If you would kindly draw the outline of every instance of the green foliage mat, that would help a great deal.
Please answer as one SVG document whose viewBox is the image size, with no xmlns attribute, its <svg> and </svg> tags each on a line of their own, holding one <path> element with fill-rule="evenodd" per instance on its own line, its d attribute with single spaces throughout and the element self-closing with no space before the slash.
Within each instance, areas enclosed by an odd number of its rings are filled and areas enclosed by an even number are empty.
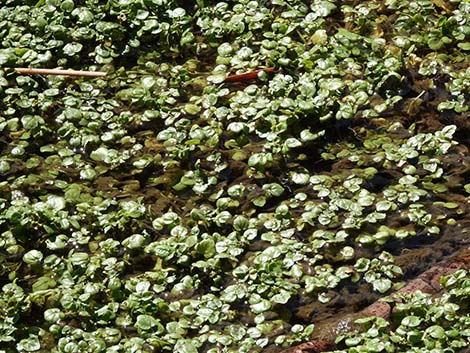
<svg viewBox="0 0 470 353">
<path fill-rule="evenodd" d="M 434 242 L 447 226 L 457 226 L 467 212 L 466 147 L 469 98 L 470 3 L 466 1 L 271 1 L 73 0 L 3 1 L 0 10 L 0 66 L 83 69 L 109 72 L 106 78 L 94 79 L 19 75 L 6 69 L 0 73 L 0 346 L 7 352 L 255 352 L 289 346 L 310 338 L 317 315 L 305 319 L 296 311 L 304 304 L 319 303 L 325 313 L 331 300 L 364 288 L 378 296 L 400 287 L 403 269 L 394 262 L 401 250 Z M 258 79 L 240 83 L 223 83 L 228 74 L 249 72 L 274 66 L 275 73 L 259 72 Z M 446 332 L 426 325 L 424 336 L 440 339 Z M 370 322 L 376 336 L 384 332 L 384 322 Z M 453 331 L 460 342 L 468 342 L 468 330 Z M 469 312 L 451 305 L 454 321 Z M 362 344 L 366 336 L 347 340 L 347 345 Z M 460 291 L 468 290 L 468 282 L 458 280 Z M 426 315 L 408 323 L 431 320 Z"/>
<path fill-rule="evenodd" d="M 469 272 L 465 270 L 459 270 L 454 274 L 443 278 L 442 283 L 446 291 L 438 297 L 433 298 L 431 295 L 418 292 L 401 296 L 400 301 L 394 309 L 393 319 L 389 322 L 381 318 L 370 317 L 357 320 L 355 322 L 363 326 L 359 331 L 338 337 L 337 343 L 349 348 L 342 350 L 335 351 L 335 353 L 382 352 L 458 352 L 464 352 L 468 347 L 470 332 L 469 328 L 470 320 L 468 303 L 470 279 Z"/>
</svg>

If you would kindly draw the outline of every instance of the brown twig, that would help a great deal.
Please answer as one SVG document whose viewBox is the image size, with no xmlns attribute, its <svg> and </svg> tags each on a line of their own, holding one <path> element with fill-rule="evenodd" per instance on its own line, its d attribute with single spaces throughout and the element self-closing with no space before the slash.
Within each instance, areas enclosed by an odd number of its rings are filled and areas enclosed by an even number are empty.
<svg viewBox="0 0 470 353">
<path fill-rule="evenodd" d="M 270 73 L 275 72 L 275 68 L 270 67 L 272 68 L 267 68 L 250 72 L 242 74 L 240 74 L 232 75 L 227 77 L 224 82 L 243 82 L 249 80 L 255 79 L 257 78 L 259 73 L 265 71 L 263 72 Z"/>
<path fill-rule="evenodd" d="M 3 70 L 12 70 L 20 74 L 31 75 L 61 75 L 68 76 L 89 77 L 103 77 L 107 75 L 106 72 L 94 71 L 67 70 L 58 69 L 26 68 L 3 68 Z"/>
</svg>

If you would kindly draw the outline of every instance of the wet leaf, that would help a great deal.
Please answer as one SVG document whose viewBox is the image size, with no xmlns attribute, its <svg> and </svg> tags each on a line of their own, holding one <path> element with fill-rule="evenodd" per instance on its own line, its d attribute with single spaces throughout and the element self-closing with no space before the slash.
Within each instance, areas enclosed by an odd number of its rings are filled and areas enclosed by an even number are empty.
<svg viewBox="0 0 470 353">
<path fill-rule="evenodd" d="M 436 325 L 434 325 L 429 327 L 425 330 L 425 334 L 427 334 L 431 337 L 437 339 L 443 339 L 445 336 L 445 331 L 443 327 Z"/>
<path fill-rule="evenodd" d="M 206 258 L 211 258 L 215 253 L 215 244 L 213 240 L 211 239 L 206 239 L 202 241 L 197 245 L 197 251 L 201 254 Z"/>
<path fill-rule="evenodd" d="M 413 315 L 409 316 L 408 316 L 402 319 L 401 324 L 410 327 L 416 327 L 420 324 L 422 320 L 418 317 Z"/>
<path fill-rule="evenodd" d="M 29 337 L 21 340 L 16 346 L 19 351 L 21 351 L 32 352 L 39 351 L 41 347 L 39 340 L 39 338 L 35 335 L 29 335 Z"/>
</svg>

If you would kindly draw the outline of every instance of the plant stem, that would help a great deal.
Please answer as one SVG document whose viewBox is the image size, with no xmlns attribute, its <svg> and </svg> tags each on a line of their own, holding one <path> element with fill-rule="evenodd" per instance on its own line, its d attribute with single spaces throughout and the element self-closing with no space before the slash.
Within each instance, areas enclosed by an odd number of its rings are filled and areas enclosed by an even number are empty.
<svg viewBox="0 0 470 353">
<path fill-rule="evenodd" d="M 92 77 L 103 77 L 107 75 L 106 72 L 94 71 L 85 71 L 73 70 L 51 69 L 29 68 L 3 68 L 3 70 L 13 70 L 19 74 L 34 75 L 60 75 L 69 76 Z"/>
</svg>

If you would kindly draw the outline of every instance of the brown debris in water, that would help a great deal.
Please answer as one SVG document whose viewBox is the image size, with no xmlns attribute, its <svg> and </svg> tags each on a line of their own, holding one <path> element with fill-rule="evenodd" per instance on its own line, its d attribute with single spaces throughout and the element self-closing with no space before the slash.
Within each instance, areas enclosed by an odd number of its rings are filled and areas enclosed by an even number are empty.
<svg viewBox="0 0 470 353">
<path fill-rule="evenodd" d="M 371 316 L 376 316 L 389 320 L 393 311 L 393 302 L 391 303 L 379 300 L 357 313 L 354 313 L 340 319 L 327 320 L 319 323 L 316 327 L 315 332 L 321 332 L 321 337 L 281 351 L 280 353 L 316 353 L 325 352 L 336 348 L 334 342 L 338 335 L 355 330 L 358 326 L 354 324 L 354 321 L 360 318 Z M 470 245 L 457 252 L 457 253 L 449 259 L 443 260 L 423 273 L 396 292 L 389 296 L 397 303 L 401 299 L 396 295 L 412 293 L 419 291 L 431 294 L 437 295 L 441 292 L 443 288 L 440 282 L 440 278 L 454 273 L 460 269 L 470 269 Z"/>
<path fill-rule="evenodd" d="M 329 350 L 334 349 L 335 345 L 331 341 L 323 340 L 315 340 L 313 341 L 307 342 L 288 349 L 281 352 L 282 353 L 317 353 L 324 352 Z"/>
</svg>

